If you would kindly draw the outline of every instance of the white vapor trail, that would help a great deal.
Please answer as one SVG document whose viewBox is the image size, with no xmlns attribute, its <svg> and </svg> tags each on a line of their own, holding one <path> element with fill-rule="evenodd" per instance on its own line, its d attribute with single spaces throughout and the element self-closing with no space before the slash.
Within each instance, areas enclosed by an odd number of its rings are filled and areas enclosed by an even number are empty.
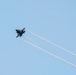
<svg viewBox="0 0 76 75">
<path fill-rule="evenodd" d="M 27 31 L 40 38 L 48 42 L 48 43 L 52 44 L 57 47 L 73 55 L 76 56 L 76 54 L 60 46 L 50 41 L 45 38 L 44 38 L 33 32 L 29 30 L 27 30 Z"/>
<path fill-rule="evenodd" d="M 51 53 L 40 47 L 30 42 L 23 39 L 22 38 L 23 41 L 39 49 L 52 56 L 63 61 L 64 62 L 74 67 L 76 67 L 76 65 L 60 57 Z"/>
<path fill-rule="evenodd" d="M 31 41 L 34 41 L 32 39 L 27 36 L 24 37 L 28 39 Z"/>
</svg>

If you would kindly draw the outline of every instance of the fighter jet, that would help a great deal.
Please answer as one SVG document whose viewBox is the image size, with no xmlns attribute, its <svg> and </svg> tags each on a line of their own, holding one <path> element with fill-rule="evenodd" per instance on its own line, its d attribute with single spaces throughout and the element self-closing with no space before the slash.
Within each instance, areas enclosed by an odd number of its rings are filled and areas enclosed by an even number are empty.
<svg viewBox="0 0 76 75">
<path fill-rule="evenodd" d="M 25 28 L 21 29 L 20 31 L 20 29 L 16 29 L 17 36 L 16 37 L 17 39 L 20 35 L 20 38 L 25 32 Z"/>
</svg>

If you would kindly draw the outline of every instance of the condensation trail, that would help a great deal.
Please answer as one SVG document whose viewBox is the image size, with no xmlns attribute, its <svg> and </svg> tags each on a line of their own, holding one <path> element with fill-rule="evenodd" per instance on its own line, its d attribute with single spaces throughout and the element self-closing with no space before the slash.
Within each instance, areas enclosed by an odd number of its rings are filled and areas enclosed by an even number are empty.
<svg viewBox="0 0 76 75">
<path fill-rule="evenodd" d="M 30 40 L 30 41 L 34 41 L 32 39 L 27 36 L 23 36 L 26 38 Z"/>
<path fill-rule="evenodd" d="M 30 42 L 23 39 L 20 39 L 27 43 L 41 50 L 54 57 L 61 60 L 66 63 L 74 67 L 76 67 L 76 65 L 60 57 L 51 53 L 40 47 Z"/>
<path fill-rule="evenodd" d="M 76 54 L 60 46 L 50 41 L 45 38 L 44 38 L 33 32 L 29 30 L 27 30 L 27 31 L 40 38 L 46 41 L 51 44 L 52 44 L 57 47 L 64 50 L 65 51 L 75 56 L 76 56 Z"/>
</svg>

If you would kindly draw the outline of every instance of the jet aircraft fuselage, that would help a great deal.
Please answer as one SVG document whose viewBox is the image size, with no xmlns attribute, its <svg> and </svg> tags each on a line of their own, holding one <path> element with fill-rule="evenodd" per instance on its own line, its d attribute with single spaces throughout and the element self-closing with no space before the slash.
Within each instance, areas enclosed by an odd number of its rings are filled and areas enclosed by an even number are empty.
<svg viewBox="0 0 76 75">
<path fill-rule="evenodd" d="M 25 32 L 25 28 L 24 28 L 21 30 L 16 29 L 17 36 L 15 37 L 19 37 L 20 36 L 21 37 Z"/>
</svg>

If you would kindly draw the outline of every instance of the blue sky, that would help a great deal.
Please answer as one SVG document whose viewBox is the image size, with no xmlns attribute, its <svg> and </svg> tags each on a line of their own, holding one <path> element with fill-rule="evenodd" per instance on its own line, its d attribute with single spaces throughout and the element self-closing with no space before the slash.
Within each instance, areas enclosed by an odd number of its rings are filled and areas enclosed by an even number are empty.
<svg viewBox="0 0 76 75">
<path fill-rule="evenodd" d="M 46 49 L 46 50 L 63 58 L 75 64 L 76 64 L 76 56 L 74 56 L 62 50 L 35 36 L 31 34 L 27 31 L 26 32 L 22 37 L 17 39 L 15 29 L 21 28 L 25 27 L 25 28 L 30 30 L 51 41 L 75 53 L 76 53 L 76 15 L 76 1 L 74 0 L 0 0 L 0 75 L 75 75 L 76 73 L 76 68 L 75 68 L 68 64 L 52 56 L 51 56 L 44 52 L 32 46 L 21 40 L 22 39 L 24 39 L 33 43 L 37 45 L 42 48 Z M 30 38 L 27 38 L 28 37 Z"/>
</svg>

